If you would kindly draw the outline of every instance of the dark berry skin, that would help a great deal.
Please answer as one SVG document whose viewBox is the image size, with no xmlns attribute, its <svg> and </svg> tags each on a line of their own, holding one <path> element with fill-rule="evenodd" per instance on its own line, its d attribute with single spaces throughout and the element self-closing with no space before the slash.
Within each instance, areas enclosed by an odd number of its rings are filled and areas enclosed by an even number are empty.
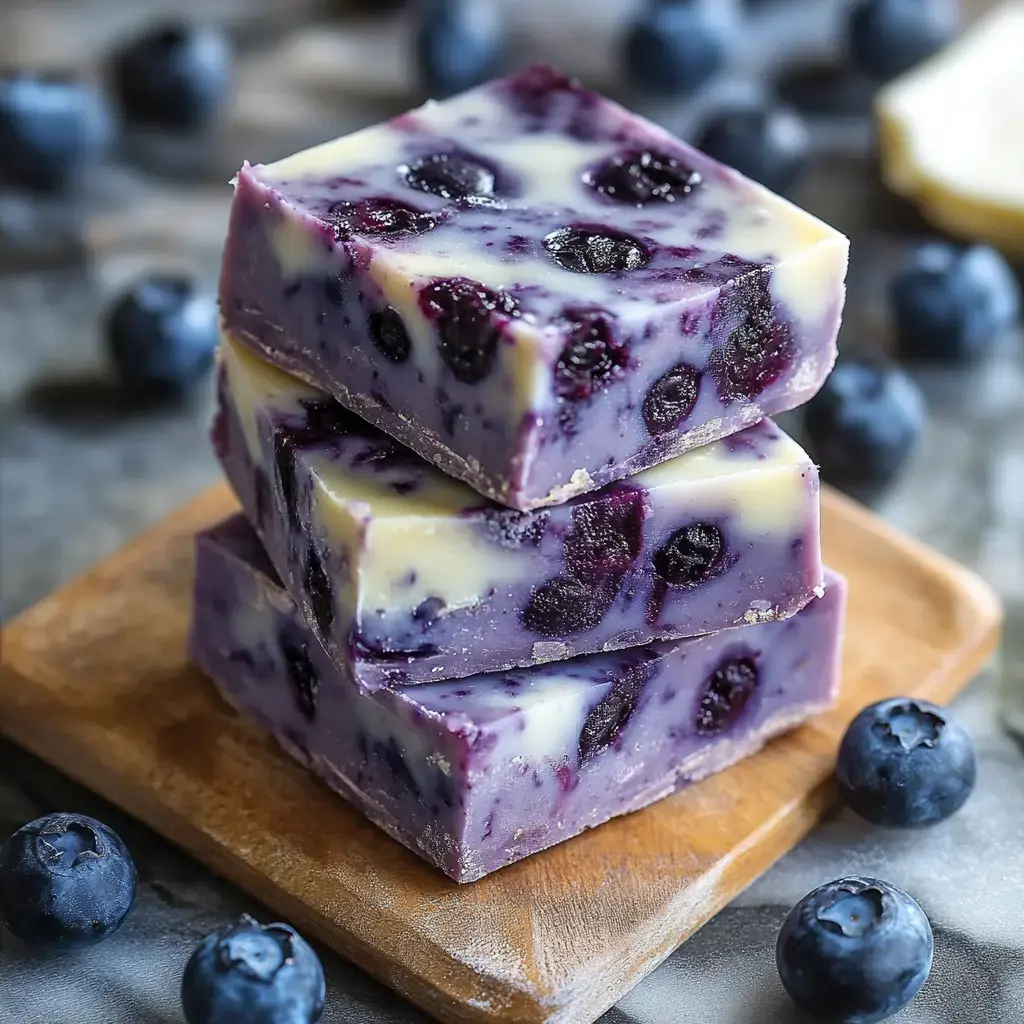
<svg viewBox="0 0 1024 1024">
<path fill-rule="evenodd" d="M 410 188 L 451 200 L 458 200 L 490 198 L 494 195 L 496 182 L 494 173 L 482 163 L 470 157 L 456 153 L 438 153 L 432 154 L 399 169 L 399 176 Z"/>
<path fill-rule="evenodd" d="M 367 236 L 384 240 L 391 238 L 422 234 L 434 229 L 438 222 L 437 217 L 408 204 L 386 197 L 371 197 L 357 202 L 337 201 L 329 207 L 325 218 L 334 229 L 336 237 L 341 240 L 357 236 Z"/>
<path fill-rule="evenodd" d="M 212 366 L 218 338 L 218 322 L 216 302 L 212 295 L 199 291 L 189 278 L 161 275 L 140 279 L 116 300 L 110 311 L 107 324 L 108 345 L 117 371 L 125 387 L 145 394 L 176 395 L 186 392 L 200 381 Z"/>
<path fill-rule="evenodd" d="M 701 374 L 688 364 L 679 363 L 668 370 L 651 385 L 644 397 L 641 410 L 646 428 L 652 436 L 658 436 L 678 428 L 689 416 L 696 404 L 700 388 Z"/>
<path fill-rule="evenodd" d="M 725 566 L 725 544 L 720 530 L 712 524 L 698 522 L 690 524 L 675 531 L 668 540 L 654 555 L 653 566 L 656 574 L 672 587 L 693 587 L 719 574 Z"/>
<path fill-rule="evenodd" d="M 557 362 L 555 372 L 555 391 L 560 398 L 578 402 L 589 398 L 622 372 L 628 363 L 628 352 L 615 336 L 612 319 L 602 311 L 575 310 L 565 312 L 570 325 L 570 334 Z"/>
<path fill-rule="evenodd" d="M 17 186 L 51 192 L 64 187 L 86 166 L 101 156 L 111 141 L 112 131 L 109 113 L 100 95 L 89 86 L 60 77 L 21 72 L 0 76 L 0 177 Z"/>
<path fill-rule="evenodd" d="M 776 960 L 781 981 L 794 1002 L 810 1015 L 839 1024 L 874 1024 L 891 1016 L 909 1003 L 924 984 L 931 967 L 934 946 L 931 926 L 923 910 L 907 893 L 882 880 L 852 876 L 827 883 L 807 894 L 791 911 L 780 930 L 776 946 Z"/>
<path fill-rule="evenodd" d="M 278 923 L 261 925 L 246 914 L 237 921 L 206 936 L 191 955 L 182 977 L 181 998 L 187 1024 L 313 1024 L 322 1017 L 326 993 L 323 970 L 316 953 L 290 926 Z"/>
<path fill-rule="evenodd" d="M 875 500 L 892 484 L 907 460 L 922 430 L 924 418 L 924 401 L 915 383 L 899 369 L 872 362 L 850 360 L 837 366 L 820 391 L 806 406 L 804 417 L 807 445 L 810 454 L 819 465 L 824 480 L 865 502 Z"/>
<path fill-rule="evenodd" d="M 441 358 L 457 380 L 467 384 L 479 383 L 490 374 L 496 361 L 503 322 L 494 317 L 510 318 L 518 314 L 516 300 L 506 293 L 494 291 L 477 282 L 462 278 L 435 281 L 420 292 L 420 305 L 426 318 L 435 323 Z"/>
<path fill-rule="evenodd" d="M 320 681 L 308 653 L 306 643 L 297 639 L 286 632 L 280 639 L 280 645 L 296 703 L 300 712 L 308 721 L 312 722 L 316 719 L 317 703 Z"/>
<path fill-rule="evenodd" d="M 661 95 L 685 95 L 698 89 L 722 67 L 726 54 L 726 42 L 722 35 L 708 20 L 700 4 L 692 0 L 648 0 L 626 32 L 623 47 L 624 67 L 629 80 L 642 90 Z"/>
<path fill-rule="evenodd" d="M 421 0 L 414 32 L 414 57 L 422 84 L 434 98 L 444 98 L 485 82 L 497 73 L 502 58 L 503 34 L 498 5 L 492 0 Z"/>
<path fill-rule="evenodd" d="M 114 89 L 127 121 L 175 130 L 191 130 L 201 127 L 212 119 L 226 97 L 231 81 L 231 54 L 229 44 L 221 31 L 211 26 L 201 26 L 175 21 L 148 29 L 145 33 L 130 41 L 114 56 L 112 73 Z"/>
<path fill-rule="evenodd" d="M 630 668 L 617 678 L 609 691 L 588 713 L 583 724 L 578 743 L 578 762 L 581 766 L 614 744 L 638 708 L 641 695 L 650 675 L 643 664 Z"/>
<path fill-rule="evenodd" d="M 105 939 L 119 928 L 133 905 L 136 891 L 136 871 L 131 857 L 123 842 L 110 828 L 85 815 L 57 813 L 40 818 L 20 828 L 0 847 L 0 915 L 12 933 L 28 944 L 64 948 L 91 944 Z"/>
<path fill-rule="evenodd" d="M 725 660 L 708 679 L 701 697 L 696 717 L 696 733 L 702 736 L 711 736 L 723 733 L 739 721 L 754 695 L 758 680 L 757 668 L 752 658 L 742 657 Z"/>
<path fill-rule="evenodd" d="M 847 27 L 847 43 L 850 61 L 855 68 L 878 80 L 888 80 L 908 70 L 934 54 L 954 38 L 957 27 L 940 5 L 928 0 L 860 0 L 849 12 Z"/>
<path fill-rule="evenodd" d="M 839 750 L 836 774 L 841 797 L 857 814 L 875 824 L 892 827 L 915 828 L 931 826 L 955 813 L 972 793 L 976 778 L 976 759 L 969 734 L 949 711 L 923 700 L 896 698 L 875 703 L 858 714 L 846 731 Z"/>
<path fill-rule="evenodd" d="M 543 245 L 550 258 L 562 269 L 581 274 L 607 274 L 640 269 L 650 261 L 650 253 L 642 242 L 622 232 L 597 225 L 579 225 L 555 230 L 544 238 Z"/>
<path fill-rule="evenodd" d="M 398 311 L 389 305 L 371 314 L 368 320 L 368 328 L 371 340 L 377 350 L 390 362 L 397 364 L 405 363 L 411 354 L 412 344 L 403 320 Z"/>
<path fill-rule="evenodd" d="M 720 112 L 704 125 L 695 145 L 710 156 L 776 192 L 784 193 L 794 185 L 807 166 L 809 154 L 809 134 L 800 116 L 786 108 L 737 107 Z"/>
<path fill-rule="evenodd" d="M 671 155 L 651 150 L 626 152 L 612 157 L 584 175 L 584 183 L 609 201 L 641 207 L 651 203 L 673 203 L 691 194 L 702 183 L 700 174 Z"/>
<path fill-rule="evenodd" d="M 889 298 L 898 349 L 902 357 L 961 364 L 983 357 L 1019 319 L 1021 310 L 1021 288 L 1012 270 L 1001 255 L 987 246 L 961 246 L 940 240 L 913 248 L 889 284 Z"/>
</svg>

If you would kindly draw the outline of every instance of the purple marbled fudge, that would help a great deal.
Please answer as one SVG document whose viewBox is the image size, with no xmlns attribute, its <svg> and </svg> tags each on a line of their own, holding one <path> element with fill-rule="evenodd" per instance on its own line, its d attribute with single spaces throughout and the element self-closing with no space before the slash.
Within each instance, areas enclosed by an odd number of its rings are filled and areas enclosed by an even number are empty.
<svg viewBox="0 0 1024 1024">
<path fill-rule="evenodd" d="M 364 690 L 477 674 L 787 617 L 810 601 L 822 583 L 818 472 L 803 450 L 769 420 L 562 505 L 523 513 L 489 502 L 354 415 L 332 398 L 271 366 L 225 335 L 220 352 L 215 446 L 230 482 L 303 616 L 334 659 Z"/>
<path fill-rule="evenodd" d="M 335 395 L 347 407 L 489 498 L 521 511 L 556 504 L 742 429 L 769 414 L 796 407 L 816 393 L 834 362 L 848 253 L 848 240 L 829 226 L 616 104 L 540 66 L 269 165 L 244 166 L 237 178 L 220 288 L 224 324 L 268 360 Z"/>
<path fill-rule="evenodd" d="M 769 738 L 829 707 L 837 693 L 845 587 L 841 578 L 829 573 L 825 593 L 790 619 L 684 640 L 663 642 L 515 672 L 361 694 L 350 677 L 326 656 L 276 577 L 248 521 L 238 515 L 198 538 L 191 654 L 231 703 L 388 833 L 459 882 L 468 882 L 616 816 L 638 809 L 757 750 Z"/>
</svg>

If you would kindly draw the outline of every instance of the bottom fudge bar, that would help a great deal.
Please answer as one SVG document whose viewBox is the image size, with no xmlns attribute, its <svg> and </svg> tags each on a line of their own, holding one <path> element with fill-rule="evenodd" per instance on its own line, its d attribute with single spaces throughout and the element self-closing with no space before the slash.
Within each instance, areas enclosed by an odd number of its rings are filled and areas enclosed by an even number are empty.
<svg viewBox="0 0 1024 1024">
<path fill-rule="evenodd" d="M 211 676 L 227 700 L 395 838 L 459 882 L 468 882 L 616 816 L 642 807 L 759 749 L 766 740 L 830 706 L 837 694 L 845 589 L 843 578 L 827 573 L 825 593 L 790 619 L 524 669 L 361 694 L 353 681 L 333 664 L 305 624 L 246 520 L 238 515 L 198 537 L 191 657 Z"/>
</svg>

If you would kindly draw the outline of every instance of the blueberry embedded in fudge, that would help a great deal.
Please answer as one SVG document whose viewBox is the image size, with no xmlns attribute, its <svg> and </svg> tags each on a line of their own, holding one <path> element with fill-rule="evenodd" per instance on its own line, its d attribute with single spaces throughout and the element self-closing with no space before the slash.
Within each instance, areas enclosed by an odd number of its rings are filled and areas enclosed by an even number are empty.
<svg viewBox="0 0 1024 1024">
<path fill-rule="evenodd" d="M 331 393 L 347 407 L 492 500 L 523 511 L 558 503 L 740 430 L 764 416 L 798 406 L 816 392 L 833 364 L 849 245 L 843 235 L 632 113 L 542 65 L 267 166 L 244 166 L 238 176 L 220 287 L 224 325 L 263 357 Z"/>
<path fill-rule="evenodd" d="M 804 452 L 769 420 L 557 507 L 521 513 L 490 502 L 427 463 L 323 393 L 283 373 L 225 334 L 220 351 L 215 446 L 227 476 L 278 571 L 321 643 L 364 689 L 451 678 L 786 617 L 808 602 L 821 582 L 817 471 Z M 596 321 L 578 333 L 574 349 L 564 357 L 565 387 L 594 389 L 619 372 Z M 678 408 L 678 388 L 666 388 L 665 407 Z"/>
<path fill-rule="evenodd" d="M 293 601 L 267 566 L 260 541 L 240 515 L 199 536 L 190 652 L 230 703 L 275 736 L 282 745 L 386 831 L 457 881 L 468 882 L 616 816 L 635 810 L 758 749 L 766 740 L 830 706 L 836 696 L 845 592 L 843 579 L 828 573 L 824 593 L 787 621 L 599 654 L 522 670 L 361 693 L 344 667 L 335 665 L 310 633 Z M 306 649 L 318 684 L 316 716 L 310 718 L 295 690 L 283 638 Z"/>
</svg>

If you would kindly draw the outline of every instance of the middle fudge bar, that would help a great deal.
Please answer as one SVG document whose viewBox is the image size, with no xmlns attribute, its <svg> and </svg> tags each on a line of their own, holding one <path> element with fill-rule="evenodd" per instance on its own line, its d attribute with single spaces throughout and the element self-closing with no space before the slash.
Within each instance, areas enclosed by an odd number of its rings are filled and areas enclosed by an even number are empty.
<svg viewBox="0 0 1024 1024">
<path fill-rule="evenodd" d="M 464 676 L 786 617 L 805 606 L 821 583 L 818 471 L 799 446 L 769 421 L 561 506 L 523 514 L 487 501 L 358 418 L 330 397 L 284 374 L 226 336 L 221 345 L 215 446 L 232 486 L 313 631 L 335 660 L 365 689 Z"/>
<path fill-rule="evenodd" d="M 630 475 L 806 401 L 818 390 L 834 362 L 849 243 L 834 229 L 628 111 L 545 67 L 534 68 L 267 166 L 244 166 L 238 176 L 219 289 L 225 324 L 268 360 L 333 394 L 346 406 L 481 493 L 520 511 L 553 504 Z"/>
<path fill-rule="evenodd" d="M 457 881 L 468 882 L 616 816 L 641 808 L 756 751 L 770 738 L 830 706 L 837 692 L 845 590 L 843 579 L 829 573 L 824 594 L 788 620 L 604 654 L 516 672 L 362 694 L 321 649 L 273 572 L 255 535 L 240 515 L 198 538 L 191 654 L 229 701 L 384 830 Z"/>
</svg>

